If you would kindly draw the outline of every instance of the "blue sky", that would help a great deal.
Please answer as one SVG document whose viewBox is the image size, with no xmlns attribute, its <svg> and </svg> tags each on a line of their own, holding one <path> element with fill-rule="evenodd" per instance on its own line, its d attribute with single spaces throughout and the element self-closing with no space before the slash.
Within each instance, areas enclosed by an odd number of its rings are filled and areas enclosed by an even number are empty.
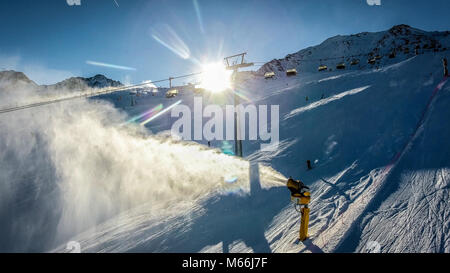
<svg viewBox="0 0 450 273">
<path fill-rule="evenodd" d="M 71 76 L 92 76 L 99 73 L 123 82 L 139 83 L 145 80 L 156 80 L 199 71 L 199 63 L 220 60 L 224 56 L 247 51 L 249 61 L 268 61 L 319 43 L 332 35 L 385 30 L 396 24 L 404 23 L 425 30 L 450 30 L 450 0 L 415 1 L 399 0 L 381 0 L 381 6 L 369 6 L 365 0 L 225 0 L 116 0 L 117 6 L 114 0 L 81 0 L 81 6 L 69 6 L 65 0 L 0 0 L 0 70 L 11 69 L 23 71 L 32 79 L 40 83 L 52 83 Z M 136 70 L 125 70 L 89 65 L 87 60 L 129 67 Z"/>
</svg>

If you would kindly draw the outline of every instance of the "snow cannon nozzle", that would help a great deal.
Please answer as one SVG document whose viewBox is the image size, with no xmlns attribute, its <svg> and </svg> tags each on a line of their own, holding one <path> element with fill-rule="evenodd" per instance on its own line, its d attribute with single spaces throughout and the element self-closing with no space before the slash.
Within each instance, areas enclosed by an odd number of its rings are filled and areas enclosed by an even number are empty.
<svg viewBox="0 0 450 273">
<path fill-rule="evenodd" d="M 306 205 L 308 204 L 310 200 L 310 196 L 309 187 L 306 186 L 302 181 L 298 180 L 297 181 L 290 177 L 287 182 L 287 186 L 291 193 L 291 200 L 296 202 L 298 204 L 302 205 Z"/>
</svg>

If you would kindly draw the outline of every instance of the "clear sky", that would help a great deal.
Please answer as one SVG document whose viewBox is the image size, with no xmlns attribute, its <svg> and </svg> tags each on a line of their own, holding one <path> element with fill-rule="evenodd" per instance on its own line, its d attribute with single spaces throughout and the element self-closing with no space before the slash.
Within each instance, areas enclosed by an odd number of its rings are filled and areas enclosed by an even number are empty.
<svg viewBox="0 0 450 273">
<path fill-rule="evenodd" d="M 41 83 L 54 83 L 70 76 L 92 76 L 99 73 L 123 82 L 139 83 L 145 80 L 155 80 L 200 71 L 199 63 L 221 60 L 224 56 L 247 51 L 249 61 L 267 61 L 296 52 L 305 47 L 317 44 L 333 35 L 385 30 L 396 24 L 404 23 L 425 30 L 450 30 L 450 0 L 381 0 L 381 5 L 368 5 L 366 0 L 167 0 L 0 0 L 0 70 L 13 69 L 25 72 L 31 79 Z M 87 61 L 114 64 L 122 68 L 105 67 L 88 64 Z M 78 2 L 82 4 L 69 6 L 67 2 Z"/>
</svg>

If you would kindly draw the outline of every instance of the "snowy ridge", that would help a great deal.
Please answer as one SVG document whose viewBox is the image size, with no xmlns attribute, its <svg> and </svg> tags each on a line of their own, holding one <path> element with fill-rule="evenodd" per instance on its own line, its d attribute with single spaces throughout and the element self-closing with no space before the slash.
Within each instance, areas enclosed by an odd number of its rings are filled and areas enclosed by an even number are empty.
<svg viewBox="0 0 450 273">
<path fill-rule="evenodd" d="M 419 53 L 428 52 L 441 52 L 450 49 L 450 32 L 427 32 L 405 25 L 397 25 L 386 31 L 371 33 L 367 32 L 345 36 L 339 35 L 328 39 L 319 45 L 303 49 L 296 53 L 287 55 L 284 59 L 276 59 L 262 66 L 258 71 L 261 75 L 267 72 L 274 71 L 278 76 L 283 75 L 286 70 L 292 68 L 296 68 L 298 72 L 315 72 L 320 65 L 327 65 L 329 71 L 334 70 L 337 64 L 341 63 L 345 63 L 347 69 L 356 70 L 373 68 L 395 63 L 400 60 L 404 60 L 414 56 L 416 47 Z M 367 64 L 368 60 L 378 55 L 383 57 L 373 65 Z M 397 57 L 394 59 L 389 59 L 389 55 L 394 52 Z M 352 60 L 359 59 L 359 63 L 355 65 L 351 65 Z"/>
<path fill-rule="evenodd" d="M 117 87 L 124 85 L 119 81 L 112 80 L 102 75 L 99 74 L 92 77 L 87 78 L 79 77 L 73 77 L 57 83 L 53 85 L 44 85 L 42 88 L 52 90 L 58 90 L 65 89 L 77 91 L 85 90 L 89 88 L 94 88 Z"/>
</svg>

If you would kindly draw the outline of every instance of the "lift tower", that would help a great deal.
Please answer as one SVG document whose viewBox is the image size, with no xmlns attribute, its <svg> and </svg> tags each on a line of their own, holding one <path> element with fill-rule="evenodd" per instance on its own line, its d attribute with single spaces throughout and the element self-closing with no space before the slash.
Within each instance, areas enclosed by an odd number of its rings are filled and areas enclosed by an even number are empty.
<svg viewBox="0 0 450 273">
<path fill-rule="evenodd" d="M 250 67 L 248 66 L 253 66 L 253 63 L 246 63 L 244 57 L 248 53 L 244 52 L 244 53 L 237 54 L 232 56 L 225 57 L 224 60 L 227 70 L 233 70 L 232 77 L 232 91 L 234 95 L 234 105 L 235 109 L 234 116 L 234 127 L 235 149 L 235 155 L 241 157 L 243 156 L 242 147 L 242 142 L 240 134 L 239 117 L 238 109 L 237 107 L 240 103 L 239 97 L 236 95 L 235 84 L 237 73 L 239 68 Z"/>
</svg>

